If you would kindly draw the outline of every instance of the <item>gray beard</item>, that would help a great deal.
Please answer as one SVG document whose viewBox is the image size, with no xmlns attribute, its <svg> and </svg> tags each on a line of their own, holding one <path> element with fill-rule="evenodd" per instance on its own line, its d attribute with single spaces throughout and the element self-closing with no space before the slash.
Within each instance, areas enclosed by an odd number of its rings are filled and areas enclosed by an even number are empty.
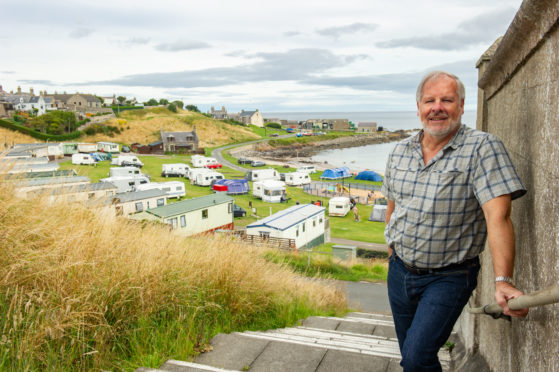
<svg viewBox="0 0 559 372">
<path fill-rule="evenodd" d="M 461 115 L 455 120 L 457 121 L 452 122 L 449 127 L 445 129 L 440 131 L 438 130 L 436 131 L 429 128 L 427 124 L 429 119 L 426 119 L 426 121 L 422 123 L 424 132 L 435 138 L 443 138 L 447 136 L 455 130 L 460 127 L 461 123 Z"/>
</svg>

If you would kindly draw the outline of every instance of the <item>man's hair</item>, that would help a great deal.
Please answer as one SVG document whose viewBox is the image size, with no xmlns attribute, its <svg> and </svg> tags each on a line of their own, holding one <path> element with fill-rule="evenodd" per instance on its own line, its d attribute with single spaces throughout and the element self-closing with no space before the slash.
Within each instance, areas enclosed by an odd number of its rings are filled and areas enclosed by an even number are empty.
<svg viewBox="0 0 559 372">
<path fill-rule="evenodd" d="M 460 101 L 465 100 L 465 89 L 464 85 L 461 81 L 456 75 L 443 71 L 432 71 L 425 75 L 422 79 L 417 89 L 416 94 L 416 102 L 420 103 L 422 96 L 424 86 L 428 80 L 435 80 L 443 76 L 446 76 L 456 81 L 457 87 L 457 92 Z"/>
</svg>

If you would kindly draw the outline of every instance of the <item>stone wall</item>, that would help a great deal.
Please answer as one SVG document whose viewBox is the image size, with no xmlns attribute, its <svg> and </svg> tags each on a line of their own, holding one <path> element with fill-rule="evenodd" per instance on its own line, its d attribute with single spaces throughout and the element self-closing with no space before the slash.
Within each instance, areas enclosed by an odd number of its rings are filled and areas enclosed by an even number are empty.
<svg viewBox="0 0 559 372">
<path fill-rule="evenodd" d="M 526 292 L 532 292 L 559 282 L 559 49 L 559 0 L 525 0 L 504 37 L 488 50 L 479 61 L 479 87 L 477 128 L 494 134 L 502 139 L 528 191 L 527 195 L 513 202 L 512 216 L 515 228 L 516 243 L 515 280 L 516 286 Z M 494 320 L 488 316 L 463 313 L 458 325 L 470 359 L 482 356 L 493 371 L 559 371 L 559 304 L 533 308 L 525 320 Z M 479 285 L 470 301 L 470 306 L 480 306 L 493 301 L 494 290 L 492 260 L 487 247 L 482 256 L 482 268 Z"/>
</svg>

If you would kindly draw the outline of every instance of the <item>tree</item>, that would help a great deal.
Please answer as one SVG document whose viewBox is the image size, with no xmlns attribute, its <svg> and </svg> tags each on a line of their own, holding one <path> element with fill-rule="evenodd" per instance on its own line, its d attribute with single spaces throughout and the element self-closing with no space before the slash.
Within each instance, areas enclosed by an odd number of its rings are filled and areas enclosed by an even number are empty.
<svg viewBox="0 0 559 372">
<path fill-rule="evenodd" d="M 154 98 L 151 98 L 150 100 L 144 103 L 147 106 L 156 106 L 158 105 L 158 101 Z"/>
<path fill-rule="evenodd" d="M 161 105 L 165 105 L 169 104 L 169 101 L 166 99 L 162 98 L 161 100 L 160 98 L 159 104 Z"/>
<path fill-rule="evenodd" d="M 170 104 L 166 107 L 171 111 L 175 113 L 177 113 L 177 108 L 175 104 L 173 103 Z"/>
<path fill-rule="evenodd" d="M 124 96 L 118 96 L 117 99 L 118 100 L 120 105 L 121 105 L 126 101 L 126 97 Z"/>
<path fill-rule="evenodd" d="M 186 105 L 186 109 L 189 111 L 198 112 L 198 113 L 200 112 L 198 108 L 197 107 L 197 106 L 190 104 L 191 105 Z"/>
<path fill-rule="evenodd" d="M 178 108 L 183 109 L 184 105 L 184 103 L 183 102 L 179 100 L 176 100 L 171 103 L 175 104 Z"/>
</svg>

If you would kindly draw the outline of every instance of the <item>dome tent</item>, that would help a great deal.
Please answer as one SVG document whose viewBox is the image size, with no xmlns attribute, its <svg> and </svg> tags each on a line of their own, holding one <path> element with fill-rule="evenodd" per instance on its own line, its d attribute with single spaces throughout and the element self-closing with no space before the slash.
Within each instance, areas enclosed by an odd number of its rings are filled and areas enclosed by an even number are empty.
<svg viewBox="0 0 559 372">
<path fill-rule="evenodd" d="M 360 172 L 355 179 L 358 180 L 365 180 L 377 182 L 381 182 L 384 180 L 383 179 L 379 174 L 375 172 L 370 170 Z"/>
<path fill-rule="evenodd" d="M 352 176 L 350 172 L 348 167 L 340 167 L 342 168 L 326 169 L 319 178 L 323 179 L 337 179 L 348 178 Z"/>
</svg>

